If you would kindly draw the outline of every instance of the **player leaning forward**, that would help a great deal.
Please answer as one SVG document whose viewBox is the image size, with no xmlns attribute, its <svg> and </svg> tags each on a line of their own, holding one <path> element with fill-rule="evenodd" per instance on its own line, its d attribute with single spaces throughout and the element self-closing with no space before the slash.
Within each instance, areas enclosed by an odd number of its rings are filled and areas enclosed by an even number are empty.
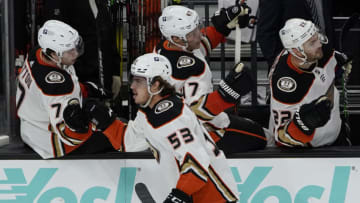
<svg viewBox="0 0 360 203">
<path fill-rule="evenodd" d="M 322 35 L 311 21 L 296 18 L 288 20 L 283 28 L 279 31 L 280 37 L 285 49 L 278 56 L 269 74 L 271 91 L 271 110 L 270 129 L 274 131 L 275 139 L 279 145 L 285 146 L 310 147 L 318 147 L 328 145 L 350 145 L 350 141 L 347 138 L 346 127 L 340 117 L 339 96 L 339 92 L 334 84 L 336 79 L 342 76 L 343 71 L 342 66 L 346 71 L 350 69 L 351 63 L 345 55 L 333 50 L 325 50 L 321 44 L 327 43 L 326 36 Z"/>
<path fill-rule="evenodd" d="M 91 122 L 96 124 L 96 128 L 105 134 L 113 145 L 116 150 L 129 152 L 146 150 L 149 146 L 167 177 L 163 179 L 172 189 L 164 202 L 233 202 L 237 201 L 236 186 L 225 157 L 222 151 L 218 149 L 211 137 L 188 106 L 175 93 L 174 87 L 168 83 L 172 73 L 171 65 L 166 57 L 154 53 L 150 53 L 138 57 L 131 66 L 132 81 L 131 86 L 135 103 L 140 106 L 135 119 L 126 124 L 116 119 L 110 109 L 91 100 L 85 103 L 83 111 L 90 115 Z M 71 122 L 65 121 L 67 125 L 74 129 L 79 127 L 76 122 L 74 127 Z M 83 126 L 88 126 L 85 122 Z"/>
<path fill-rule="evenodd" d="M 112 97 L 101 88 L 90 82 L 80 83 L 77 78 L 73 64 L 83 51 L 83 45 L 81 37 L 76 30 L 67 24 L 56 20 L 47 20 L 38 32 L 38 42 L 41 47 L 37 46 L 30 51 L 22 68 L 17 78 L 17 86 L 16 99 L 17 111 L 20 121 L 20 134 L 23 141 L 43 158 L 54 158 L 64 156 L 81 148 L 85 150 L 86 145 L 82 145 L 90 139 L 90 135 L 83 137 L 78 137 L 70 131 L 65 131 L 65 126 L 63 120 L 62 113 L 66 105 L 71 101 L 81 102 L 83 97 Z M 86 149 L 87 153 L 95 149 Z"/>
</svg>

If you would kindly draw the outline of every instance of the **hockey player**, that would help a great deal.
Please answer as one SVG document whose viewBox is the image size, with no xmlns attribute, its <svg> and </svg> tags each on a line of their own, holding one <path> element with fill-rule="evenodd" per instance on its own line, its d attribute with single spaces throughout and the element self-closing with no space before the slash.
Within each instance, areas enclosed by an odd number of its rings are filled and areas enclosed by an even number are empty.
<svg viewBox="0 0 360 203">
<path fill-rule="evenodd" d="M 233 106 L 243 96 L 251 90 L 252 81 L 250 71 L 244 67 L 242 63 L 237 64 L 234 69 L 241 70 L 237 73 L 232 71 L 226 78 L 220 82 L 219 89 L 214 92 L 212 81 L 212 74 L 208 63 L 205 58 L 219 43 L 225 41 L 225 37 L 233 30 L 238 22 L 238 18 L 244 18 L 248 17 L 249 9 L 246 4 L 242 4 L 223 9 L 215 13 L 211 20 L 214 26 L 210 26 L 200 29 L 199 17 L 196 11 L 182 6 L 169 6 L 164 9 L 159 19 L 160 30 L 165 39 L 158 44 L 155 51 L 160 54 L 165 56 L 170 60 L 173 71 L 171 79 L 175 85 L 176 91 L 182 95 L 185 101 L 207 128 L 219 147 L 227 154 L 252 150 L 261 149 L 266 146 L 267 140 L 262 127 L 258 124 L 248 119 L 225 113 L 224 110 Z"/>
<path fill-rule="evenodd" d="M 318 147 L 328 145 L 350 145 L 350 142 L 346 135 L 346 129 L 340 117 L 339 104 L 339 93 L 334 82 L 342 67 L 346 67 L 347 71 L 351 68 L 351 63 L 345 55 L 333 50 L 327 50 L 323 49 L 323 44 L 327 43 L 327 39 L 325 35 L 320 34 L 316 26 L 310 21 L 297 18 L 293 18 L 288 20 L 285 25 L 279 32 L 282 43 L 285 49 L 278 56 L 269 74 L 271 93 L 271 116 L 269 126 L 274 133 L 275 139 L 278 145 L 290 147 Z"/>
<path fill-rule="evenodd" d="M 17 113 L 20 120 L 20 134 L 23 141 L 35 151 L 44 159 L 64 156 L 80 146 L 85 141 L 91 136 L 79 137 L 75 135 L 70 131 L 64 131 L 63 114 L 63 110 L 68 103 L 75 102 L 80 103 L 83 96 L 102 97 L 112 97 L 108 93 L 93 83 L 79 84 L 73 65 L 77 59 L 83 52 L 82 40 L 77 31 L 68 25 L 60 21 L 54 20 L 48 20 L 40 29 L 38 33 L 38 42 L 41 47 L 36 47 L 28 54 L 25 62 L 17 79 L 17 86 L 16 99 Z"/>
<path fill-rule="evenodd" d="M 140 106 L 135 119 L 126 125 L 115 117 L 110 109 L 90 100 L 85 103 L 84 112 L 90 115 L 92 123 L 96 124 L 96 129 L 102 131 L 109 139 L 116 150 L 129 152 L 146 150 L 149 146 L 156 160 L 164 170 L 164 183 L 173 188 L 165 200 L 166 203 L 185 202 L 203 203 L 214 202 L 235 202 L 237 199 L 235 183 L 222 151 L 218 149 L 214 142 L 195 115 L 182 99 L 176 95 L 174 87 L 169 83 L 172 71 L 170 63 L 166 57 L 153 53 L 148 53 L 137 58 L 131 66 L 132 83 L 130 87 L 133 93 L 134 102 Z M 74 129 L 72 121 L 65 120 L 66 124 Z M 79 109 L 81 105 L 74 105 Z M 89 126 L 85 122 L 84 127 Z"/>
</svg>

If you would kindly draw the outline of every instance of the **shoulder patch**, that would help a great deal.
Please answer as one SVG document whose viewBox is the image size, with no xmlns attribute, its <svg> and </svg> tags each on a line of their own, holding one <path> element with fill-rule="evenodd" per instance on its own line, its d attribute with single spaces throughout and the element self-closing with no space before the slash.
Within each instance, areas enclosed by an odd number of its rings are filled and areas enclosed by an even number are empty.
<svg viewBox="0 0 360 203">
<path fill-rule="evenodd" d="M 172 101 L 168 100 L 163 100 L 165 101 L 162 101 L 158 104 L 156 105 L 155 110 L 155 114 L 159 114 L 164 112 L 168 110 L 175 105 L 174 104 Z"/>
<path fill-rule="evenodd" d="M 65 82 L 65 78 L 64 75 L 59 72 L 55 71 L 52 71 L 50 72 L 46 75 L 45 80 L 48 83 L 52 83 L 50 84 L 57 83 L 63 83 Z"/>
<path fill-rule="evenodd" d="M 182 114 L 183 108 L 185 104 L 183 103 L 181 99 L 176 96 L 171 96 L 161 101 L 157 104 L 156 103 L 155 108 L 152 109 L 148 108 L 142 109 L 140 108 L 139 110 L 144 112 L 146 115 L 147 120 L 151 125 L 153 128 L 157 128 L 165 124 L 170 122 L 175 119 L 180 115 Z"/>
<path fill-rule="evenodd" d="M 178 69 L 189 67 L 194 65 L 195 63 L 195 59 L 193 57 L 187 56 L 183 56 L 179 57 L 179 58 L 177 62 L 177 68 L 180 68 Z"/>
<path fill-rule="evenodd" d="M 295 91 L 297 87 L 297 83 L 296 82 L 293 78 L 289 77 L 281 77 L 277 82 L 277 86 L 279 90 L 286 92 L 291 92 Z"/>
</svg>

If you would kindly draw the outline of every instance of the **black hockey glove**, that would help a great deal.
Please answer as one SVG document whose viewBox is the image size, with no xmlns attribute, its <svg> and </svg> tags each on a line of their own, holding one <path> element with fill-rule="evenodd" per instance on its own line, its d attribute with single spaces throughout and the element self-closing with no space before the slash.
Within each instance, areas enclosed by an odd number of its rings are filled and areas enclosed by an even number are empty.
<svg viewBox="0 0 360 203">
<path fill-rule="evenodd" d="M 68 104 L 65 108 L 63 112 L 63 118 L 66 126 L 72 131 L 79 133 L 87 133 L 88 131 L 88 126 L 90 118 L 88 116 L 81 108 L 78 100 L 72 99 L 74 100 L 70 100 Z"/>
<path fill-rule="evenodd" d="M 302 105 L 295 113 L 293 120 L 295 124 L 304 134 L 311 135 L 314 131 L 317 128 L 323 126 L 329 121 L 331 113 L 332 105 L 331 101 L 325 96 L 321 96 L 313 101 L 311 103 Z"/>
<path fill-rule="evenodd" d="M 107 99 L 112 98 L 112 94 L 111 91 L 109 91 L 99 86 L 92 82 L 88 81 L 83 83 L 86 88 L 86 89 L 88 93 L 88 97 L 104 99 Z"/>
<path fill-rule="evenodd" d="M 116 117 L 112 110 L 108 107 L 93 99 L 88 99 L 85 101 L 84 108 L 85 112 L 89 115 L 90 119 L 91 122 L 96 125 L 97 132 L 98 131 L 103 131 L 111 125 L 114 121 Z"/>
<path fill-rule="evenodd" d="M 235 29 L 236 25 L 239 24 L 240 28 L 242 28 L 246 27 L 249 23 L 249 14 L 251 13 L 251 9 L 244 3 L 240 5 L 238 5 L 238 4 L 227 8 L 223 8 L 215 12 L 213 16 L 211 17 L 211 21 L 213 24 L 216 30 L 221 33 L 225 36 L 228 36 L 231 31 Z"/>
<path fill-rule="evenodd" d="M 182 191 L 178 189 L 174 188 L 173 188 L 171 192 L 167 197 L 164 202 L 165 203 L 192 203 L 192 198 L 188 195 Z"/>
<path fill-rule="evenodd" d="M 225 80 L 221 80 L 219 86 L 218 91 L 225 101 L 233 103 L 236 103 L 240 98 L 240 97 L 245 95 L 251 91 L 254 83 L 253 82 L 253 78 L 252 78 L 250 70 L 246 67 L 245 67 L 243 63 L 239 63 L 234 66 L 234 67 L 229 73 L 226 77 Z"/>
<path fill-rule="evenodd" d="M 336 72 L 336 78 L 342 78 L 344 72 L 346 74 L 346 78 L 351 72 L 352 66 L 352 58 L 347 56 L 345 53 L 340 53 L 342 52 L 335 51 L 335 58 L 337 62 L 338 67 L 339 67 Z"/>
</svg>

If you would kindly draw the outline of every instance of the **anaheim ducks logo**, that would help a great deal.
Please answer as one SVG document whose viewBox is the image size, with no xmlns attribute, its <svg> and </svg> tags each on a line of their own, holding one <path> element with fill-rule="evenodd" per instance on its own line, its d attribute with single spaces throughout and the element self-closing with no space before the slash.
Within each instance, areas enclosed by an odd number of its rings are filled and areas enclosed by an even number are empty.
<svg viewBox="0 0 360 203">
<path fill-rule="evenodd" d="M 60 73 L 56 71 L 51 71 L 51 72 L 47 74 L 45 79 L 47 83 L 63 83 L 65 81 L 65 77 Z"/>
<path fill-rule="evenodd" d="M 177 64 L 177 68 L 180 68 L 178 69 L 192 66 L 195 64 L 195 59 L 191 57 L 187 56 L 181 56 L 178 60 Z"/>
<path fill-rule="evenodd" d="M 172 107 L 174 106 L 172 105 L 174 105 L 172 101 L 166 100 L 164 101 L 163 101 L 156 105 L 155 110 L 155 114 L 159 114 L 166 111 Z"/>
<path fill-rule="evenodd" d="M 296 82 L 293 78 L 289 77 L 283 77 L 279 79 L 277 83 L 277 87 L 281 90 L 285 92 L 291 92 L 295 91 L 297 87 L 297 83 Z"/>
</svg>

